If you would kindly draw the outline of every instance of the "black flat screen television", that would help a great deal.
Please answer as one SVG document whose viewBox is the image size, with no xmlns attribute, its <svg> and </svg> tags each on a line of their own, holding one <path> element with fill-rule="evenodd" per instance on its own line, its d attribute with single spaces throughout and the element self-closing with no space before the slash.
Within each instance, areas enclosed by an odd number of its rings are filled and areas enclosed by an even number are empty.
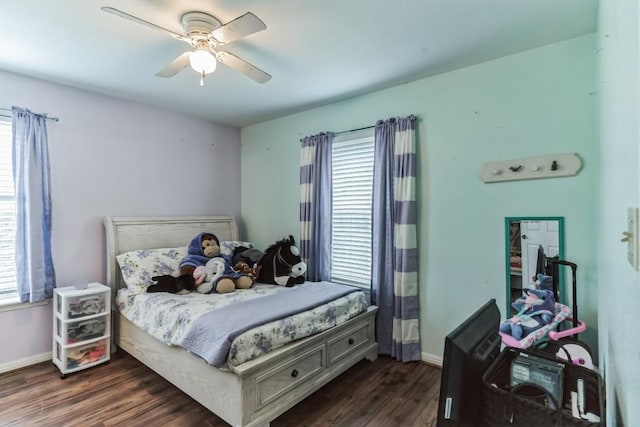
<svg viewBox="0 0 640 427">
<path fill-rule="evenodd" d="M 482 375 L 499 353 L 501 341 L 498 332 L 501 316 L 495 299 L 491 299 L 449 334 L 445 337 L 445 343 L 439 401 L 437 427 L 454 426 L 477 426 L 481 417 Z"/>
</svg>

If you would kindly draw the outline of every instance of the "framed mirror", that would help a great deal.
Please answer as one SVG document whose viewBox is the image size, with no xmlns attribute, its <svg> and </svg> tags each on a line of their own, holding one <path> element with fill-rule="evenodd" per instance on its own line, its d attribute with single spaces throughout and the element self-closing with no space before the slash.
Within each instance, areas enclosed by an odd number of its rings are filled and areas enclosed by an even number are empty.
<svg viewBox="0 0 640 427">
<path fill-rule="evenodd" d="M 506 317 L 514 315 L 515 311 L 510 304 L 523 294 L 523 288 L 536 289 L 537 273 L 544 273 L 546 259 L 557 256 L 564 260 L 564 217 L 505 217 L 506 293 L 507 298 Z M 558 285 L 559 296 L 564 296 L 564 280 L 559 276 Z"/>
</svg>

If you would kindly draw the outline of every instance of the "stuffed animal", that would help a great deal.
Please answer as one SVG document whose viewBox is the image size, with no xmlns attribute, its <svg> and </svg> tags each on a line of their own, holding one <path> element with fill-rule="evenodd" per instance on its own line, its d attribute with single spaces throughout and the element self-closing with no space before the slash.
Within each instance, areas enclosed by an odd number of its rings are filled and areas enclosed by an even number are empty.
<svg viewBox="0 0 640 427">
<path fill-rule="evenodd" d="M 146 291 L 150 293 L 157 292 L 166 292 L 180 294 L 191 292 L 195 290 L 202 293 L 210 292 L 211 287 L 198 287 L 193 273 L 197 267 L 204 266 L 208 260 L 219 255 L 220 251 L 219 240 L 213 233 L 203 232 L 194 237 L 191 241 L 188 247 L 188 253 L 179 264 L 180 274 L 177 278 L 171 275 L 155 276 L 151 278 L 156 283 L 148 287 Z"/>
<path fill-rule="evenodd" d="M 519 313 L 501 323 L 499 331 L 510 335 L 517 340 L 521 340 L 532 332 L 552 322 L 554 317 L 555 305 L 555 301 L 551 290 L 524 289 L 525 294 L 511 304 Z"/>
<path fill-rule="evenodd" d="M 247 262 L 243 261 L 239 261 L 233 266 L 233 270 L 237 272 L 245 275 L 251 278 L 255 282 L 261 271 L 261 266 L 255 264 L 255 267 L 251 267 Z"/>
<path fill-rule="evenodd" d="M 254 248 L 239 247 L 234 250 L 232 258 L 232 262 L 234 266 L 239 263 L 243 262 L 250 266 L 256 267 L 259 260 L 264 256 L 264 252 L 258 249 Z"/>
<path fill-rule="evenodd" d="M 192 275 L 183 275 L 176 278 L 176 277 L 169 275 L 163 275 L 161 276 L 156 276 L 152 277 L 152 280 L 157 283 L 150 285 L 147 289 L 147 293 L 162 292 L 167 292 L 177 294 L 189 293 L 195 289 L 195 283 Z"/>
<path fill-rule="evenodd" d="M 231 292 L 237 289 L 248 289 L 253 285 L 254 281 L 249 275 L 241 272 L 234 271 L 231 266 L 231 257 L 227 255 L 221 255 L 210 259 L 204 266 L 199 266 L 194 270 L 193 275 L 197 286 L 196 290 L 201 293 L 208 293 L 214 291 L 221 294 Z"/>
<path fill-rule="evenodd" d="M 260 268 L 257 281 L 261 283 L 273 284 L 290 287 L 296 284 L 304 283 L 305 279 L 306 265 L 300 257 L 298 248 L 296 247 L 294 238 L 290 235 L 288 239 L 283 239 L 278 241 L 265 250 L 264 254 L 256 265 Z"/>
<path fill-rule="evenodd" d="M 213 281 L 219 278 L 225 270 L 225 263 L 223 259 L 219 257 L 213 257 L 203 266 L 199 266 L 194 270 L 193 275 L 199 293 L 208 293 L 213 287 Z"/>
<path fill-rule="evenodd" d="M 537 289 L 541 289 L 553 291 L 553 277 L 551 276 L 546 275 L 542 274 L 537 274 L 536 278 L 537 278 L 534 283 L 535 283 Z"/>
<path fill-rule="evenodd" d="M 182 260 L 179 265 L 180 275 L 192 275 L 196 267 L 205 265 L 210 259 L 219 255 L 220 253 L 220 243 L 218 238 L 213 233 L 203 232 L 194 237 L 189 244 L 188 248 L 188 253 Z"/>
<path fill-rule="evenodd" d="M 249 276 L 255 283 L 259 275 L 261 268 L 258 264 L 258 262 L 264 254 L 261 250 L 254 248 L 249 248 L 241 246 L 233 251 L 232 259 L 233 271 Z"/>
</svg>

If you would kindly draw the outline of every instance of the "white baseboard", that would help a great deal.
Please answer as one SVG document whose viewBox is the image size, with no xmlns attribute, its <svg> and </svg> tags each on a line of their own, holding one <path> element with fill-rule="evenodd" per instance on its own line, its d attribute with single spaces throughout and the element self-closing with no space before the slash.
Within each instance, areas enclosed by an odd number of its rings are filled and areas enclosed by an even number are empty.
<svg viewBox="0 0 640 427">
<path fill-rule="evenodd" d="M 49 360 L 51 360 L 51 352 L 48 352 L 40 354 L 31 356 L 21 359 L 0 364 L 0 373 L 3 373 L 42 362 Z"/>
<path fill-rule="evenodd" d="M 426 353 L 422 352 L 424 353 L 421 353 L 421 357 L 422 361 L 430 365 L 432 365 L 441 368 L 443 363 L 443 358 L 432 354 Z"/>
</svg>

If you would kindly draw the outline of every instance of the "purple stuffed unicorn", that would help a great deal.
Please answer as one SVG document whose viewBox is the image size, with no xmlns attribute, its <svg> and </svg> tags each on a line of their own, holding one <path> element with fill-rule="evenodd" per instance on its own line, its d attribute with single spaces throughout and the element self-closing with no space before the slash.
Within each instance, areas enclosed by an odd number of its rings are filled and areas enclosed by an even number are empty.
<svg viewBox="0 0 640 427">
<path fill-rule="evenodd" d="M 510 335 L 518 341 L 536 330 L 552 322 L 554 316 L 555 302 L 552 291 L 543 289 L 524 289 L 525 295 L 517 299 L 512 305 L 518 312 L 516 315 L 502 322 L 499 331 Z"/>
</svg>

